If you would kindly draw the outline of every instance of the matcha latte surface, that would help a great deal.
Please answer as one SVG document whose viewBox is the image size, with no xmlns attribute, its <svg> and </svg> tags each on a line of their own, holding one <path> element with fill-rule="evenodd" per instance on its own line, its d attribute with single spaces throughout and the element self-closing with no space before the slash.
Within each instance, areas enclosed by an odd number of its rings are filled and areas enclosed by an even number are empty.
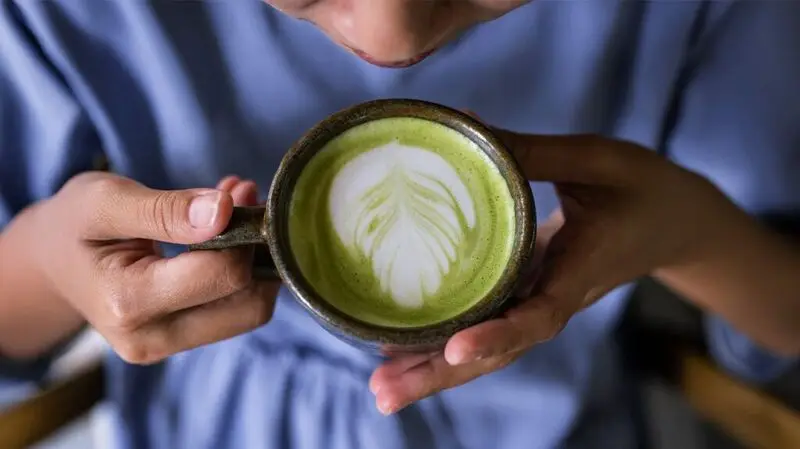
<svg viewBox="0 0 800 449">
<path fill-rule="evenodd" d="M 309 162 L 300 175 L 291 196 L 289 220 L 289 244 L 302 274 L 322 298 L 345 314 L 368 323 L 390 327 L 414 327 L 438 323 L 460 314 L 482 299 L 500 279 L 510 257 L 514 233 L 514 203 L 507 185 L 499 170 L 476 144 L 456 131 L 438 123 L 416 118 L 386 118 L 357 125 L 327 143 Z"/>
</svg>

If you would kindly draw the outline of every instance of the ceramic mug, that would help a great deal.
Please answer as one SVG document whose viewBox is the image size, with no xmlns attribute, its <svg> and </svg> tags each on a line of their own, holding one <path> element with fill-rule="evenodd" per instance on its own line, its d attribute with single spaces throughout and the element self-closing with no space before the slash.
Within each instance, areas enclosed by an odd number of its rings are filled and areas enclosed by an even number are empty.
<svg viewBox="0 0 800 449">
<path fill-rule="evenodd" d="M 516 160 L 489 128 L 468 115 L 444 106 L 419 100 L 399 99 L 386 99 L 363 103 L 333 114 L 309 130 L 285 155 L 271 184 L 266 205 L 262 207 L 236 207 L 227 229 L 218 236 L 206 242 L 190 246 L 190 250 L 211 250 L 254 245 L 258 248 L 254 275 L 260 278 L 280 279 L 305 309 L 329 332 L 358 348 L 386 353 L 432 351 L 441 348 L 452 335 L 459 331 L 496 316 L 509 306 L 517 288 L 530 267 L 536 231 L 534 202 L 528 182 L 522 174 Z M 289 241 L 289 209 L 293 191 L 299 177 L 311 159 L 330 141 L 353 127 L 376 120 L 400 117 L 416 118 L 442 125 L 461 134 L 478 147 L 498 170 L 508 188 L 513 206 L 513 241 L 501 274 L 485 295 L 463 312 L 437 323 L 410 327 L 384 326 L 357 319 L 334 306 L 313 287 L 300 268 Z"/>
</svg>

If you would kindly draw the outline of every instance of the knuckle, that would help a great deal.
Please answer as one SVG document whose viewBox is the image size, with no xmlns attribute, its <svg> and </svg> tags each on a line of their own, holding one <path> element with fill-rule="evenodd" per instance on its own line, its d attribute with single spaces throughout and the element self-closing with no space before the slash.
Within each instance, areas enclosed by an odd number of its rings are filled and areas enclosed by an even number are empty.
<svg viewBox="0 0 800 449">
<path fill-rule="evenodd" d="M 169 221 L 169 217 L 177 216 L 181 211 L 181 205 L 176 195 L 166 191 L 159 191 L 148 201 L 143 201 L 140 206 L 141 210 L 139 212 L 144 224 L 158 234 L 168 239 L 174 239 L 174 233 Z"/>
<path fill-rule="evenodd" d="M 131 295 L 125 294 L 117 289 L 109 289 L 105 295 L 104 302 L 110 325 L 119 330 L 125 331 L 135 329 L 140 323 L 140 312 L 136 304 Z"/>
<path fill-rule="evenodd" d="M 81 205 L 91 205 L 87 207 L 74 208 L 70 213 L 76 218 L 80 229 L 88 230 L 97 225 L 112 225 L 108 205 L 118 204 L 116 200 L 123 185 L 126 181 L 122 178 L 94 172 L 75 176 L 60 190 L 60 195 L 78 200 Z"/>
<path fill-rule="evenodd" d="M 225 285 L 230 291 L 235 292 L 246 289 L 252 283 L 252 268 L 250 262 L 238 257 L 230 257 L 223 261 L 223 277 Z"/>
<path fill-rule="evenodd" d="M 245 267 L 231 267 L 226 270 L 226 275 L 227 283 L 231 289 L 237 291 L 247 288 L 251 281 L 250 271 Z"/>
<path fill-rule="evenodd" d="M 610 143 L 609 139 L 600 135 L 590 134 L 582 137 L 583 141 L 582 146 L 590 150 L 591 154 L 592 162 L 598 172 L 612 176 L 624 174 L 628 173 L 629 159 L 627 156 L 627 150 L 625 145 L 615 145 Z"/>
<path fill-rule="evenodd" d="M 67 193 L 71 193 L 74 191 L 80 191 L 82 195 L 88 195 L 103 191 L 99 187 L 107 186 L 117 178 L 102 172 L 89 171 L 78 174 L 69 179 L 62 188 L 61 191 Z"/>
<path fill-rule="evenodd" d="M 497 357 L 494 361 L 491 371 L 496 371 L 507 367 L 520 356 L 518 352 L 508 352 Z"/>
<path fill-rule="evenodd" d="M 544 311 L 546 318 L 542 332 L 543 341 L 547 341 L 551 340 L 561 333 L 567 323 L 567 316 L 562 310 L 562 309 L 556 306 L 547 306 Z"/>
<path fill-rule="evenodd" d="M 598 165 L 603 172 L 611 176 L 628 175 L 628 160 L 621 151 L 612 150 L 610 151 L 603 151 L 598 158 Z"/>
<path fill-rule="evenodd" d="M 121 192 L 130 181 L 116 176 L 95 176 L 84 184 L 82 195 L 90 204 L 97 204 L 102 205 L 111 204 L 115 204 Z M 104 209 L 103 207 L 95 209 Z"/>
<path fill-rule="evenodd" d="M 137 299 L 141 297 L 137 294 L 138 288 L 134 285 L 127 284 L 123 286 L 117 282 L 111 281 L 105 281 L 99 289 L 99 298 L 105 313 L 105 320 L 107 325 L 116 330 L 122 332 L 126 332 L 131 331 L 142 325 L 144 320 L 142 307 Z"/>
</svg>

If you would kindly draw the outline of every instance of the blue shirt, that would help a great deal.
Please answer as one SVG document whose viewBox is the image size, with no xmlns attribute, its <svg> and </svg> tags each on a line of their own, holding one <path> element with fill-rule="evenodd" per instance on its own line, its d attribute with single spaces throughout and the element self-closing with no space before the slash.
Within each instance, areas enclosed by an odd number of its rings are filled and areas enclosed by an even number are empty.
<svg viewBox="0 0 800 449">
<path fill-rule="evenodd" d="M 420 64 L 402 70 L 373 67 L 335 45 L 310 24 L 286 16 L 257 0 L 189 2 L 59 0 L 49 1 L 2 0 L 0 16 L 0 224 L 33 201 L 53 194 L 71 175 L 89 168 L 94 157 L 104 152 L 117 171 L 158 189 L 210 186 L 229 173 L 254 179 L 265 189 L 286 149 L 309 127 L 332 112 L 361 101 L 387 97 L 420 98 L 474 111 L 491 124 L 532 133 L 599 133 L 636 141 L 710 177 L 743 207 L 754 213 L 800 211 L 800 89 L 800 2 L 533 2 L 495 21 L 476 26 Z M 631 288 L 625 285 L 574 318 L 558 338 L 538 346 L 508 368 L 423 401 L 390 418 L 378 415 L 366 379 L 379 361 L 327 335 L 284 291 L 272 322 L 248 334 L 179 355 L 152 367 L 130 366 L 108 355 L 109 396 L 114 416 L 115 438 L 120 448 L 272 448 L 303 449 L 480 448 L 633 447 L 633 425 L 624 402 L 617 349 L 611 337 Z M 726 369 L 752 380 L 769 379 L 789 363 L 765 352 L 718 318 L 710 317 L 707 329 L 712 352 Z M 541 219 L 558 205 L 550 184 L 533 184 Z"/>
</svg>

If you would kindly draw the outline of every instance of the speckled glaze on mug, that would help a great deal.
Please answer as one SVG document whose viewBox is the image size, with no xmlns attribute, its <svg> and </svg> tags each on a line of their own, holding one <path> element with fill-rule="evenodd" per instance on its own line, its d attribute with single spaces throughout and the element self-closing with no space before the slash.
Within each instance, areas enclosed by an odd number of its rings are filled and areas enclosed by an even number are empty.
<svg viewBox="0 0 800 449">
<path fill-rule="evenodd" d="M 487 127 L 468 115 L 444 106 L 419 100 L 399 99 L 386 99 L 363 103 L 333 114 L 309 130 L 288 152 L 281 163 L 271 185 L 266 206 L 235 208 L 234 216 L 225 232 L 206 242 L 191 246 L 191 250 L 230 248 L 234 246 L 267 244 L 269 255 L 260 248 L 255 274 L 262 278 L 279 278 L 285 283 L 299 303 L 330 333 L 359 348 L 384 354 L 391 353 L 426 352 L 441 349 L 448 339 L 459 331 L 496 316 L 508 306 L 519 283 L 529 267 L 536 233 L 534 202 L 528 182 L 522 175 L 517 163 L 503 144 Z M 312 158 L 331 140 L 351 128 L 370 121 L 398 117 L 418 118 L 440 124 L 456 131 L 477 145 L 495 165 L 508 186 L 513 202 L 515 228 L 510 256 L 501 276 L 486 295 L 463 313 L 435 324 L 416 327 L 384 327 L 356 319 L 339 311 L 318 294 L 302 273 L 290 248 L 288 218 L 293 190 L 300 174 Z"/>
</svg>

